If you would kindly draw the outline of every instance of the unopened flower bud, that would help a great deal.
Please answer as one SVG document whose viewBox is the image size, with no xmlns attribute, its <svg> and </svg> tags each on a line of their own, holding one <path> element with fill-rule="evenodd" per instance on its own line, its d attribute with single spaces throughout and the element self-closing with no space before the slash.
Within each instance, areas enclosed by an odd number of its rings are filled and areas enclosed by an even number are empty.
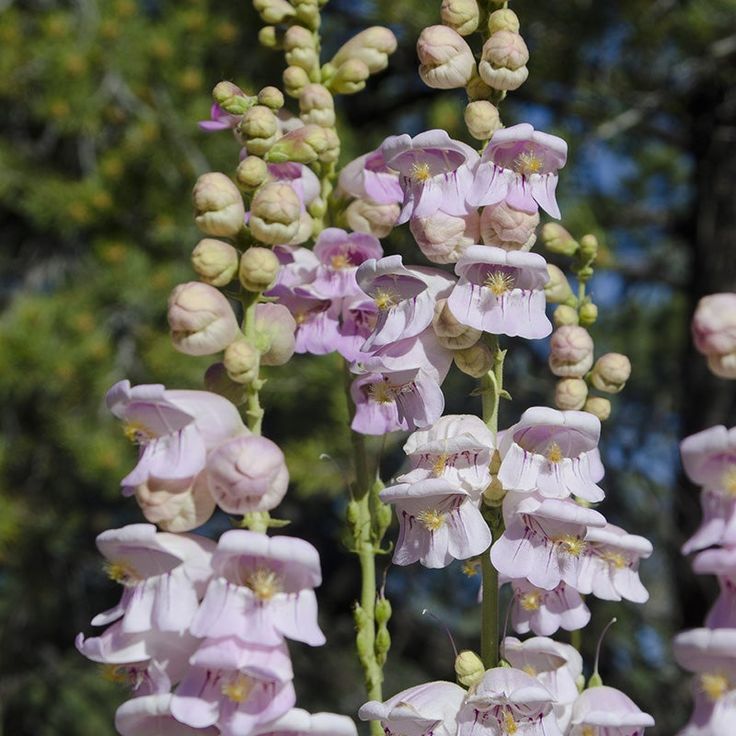
<svg viewBox="0 0 736 736">
<path fill-rule="evenodd" d="M 498 90 L 515 90 L 525 82 L 528 76 L 528 70 L 526 66 L 529 56 L 527 47 L 523 39 L 519 34 L 508 31 L 498 31 L 490 36 L 484 45 L 482 51 L 481 61 L 479 65 L 479 73 L 483 80 L 491 87 Z"/>
<path fill-rule="evenodd" d="M 546 223 L 543 227 L 541 233 L 542 240 L 545 246 L 550 252 L 567 256 L 572 256 L 577 252 L 579 245 L 565 228 L 556 223 Z"/>
<path fill-rule="evenodd" d="M 459 653 L 455 660 L 455 670 L 458 682 L 462 685 L 469 688 L 475 686 L 482 680 L 485 673 L 485 667 L 479 656 L 470 650 L 464 650 Z"/>
<path fill-rule="evenodd" d="M 286 51 L 291 51 L 300 48 L 316 50 L 317 46 L 315 35 L 307 29 L 299 25 L 292 25 L 285 32 L 283 45 Z"/>
<path fill-rule="evenodd" d="M 470 210 L 466 216 L 449 215 L 438 209 L 435 213 L 423 218 L 415 217 L 410 220 L 410 230 L 423 254 L 430 260 L 436 263 L 456 263 L 464 251 L 470 246 L 479 242 L 480 234 L 480 223 L 479 216 L 476 210 Z"/>
<path fill-rule="evenodd" d="M 161 488 L 151 479 L 135 488 L 135 497 L 146 520 L 157 525 L 164 531 L 177 533 L 189 531 L 205 523 L 212 515 L 215 509 L 215 502 L 208 488 L 205 473 L 200 473 L 192 484 L 186 489 L 173 491 L 169 488 Z"/>
<path fill-rule="evenodd" d="M 465 109 L 464 114 L 465 123 L 471 135 L 476 139 L 482 141 L 487 140 L 492 136 L 494 132 L 502 127 L 498 110 L 495 106 L 486 100 L 477 100 L 468 104 Z"/>
<path fill-rule="evenodd" d="M 568 325 L 579 325 L 579 320 L 578 311 L 574 308 L 568 305 L 562 304 L 555 309 L 553 313 L 553 322 L 557 328 Z"/>
<path fill-rule="evenodd" d="M 288 362 L 294 354 L 295 346 L 295 333 L 297 326 L 295 319 L 287 308 L 281 304 L 266 303 L 256 305 L 256 343 L 261 356 L 261 364 L 269 366 L 280 366 Z"/>
<path fill-rule="evenodd" d="M 174 346 L 178 351 L 190 355 L 209 355 L 225 349 L 239 334 L 238 322 L 227 298 L 213 286 L 198 282 L 189 282 L 175 287 L 168 300 L 168 321 Z"/>
<path fill-rule="evenodd" d="M 259 14 L 264 23 L 271 24 L 278 24 L 282 23 L 295 15 L 295 11 L 292 5 L 286 0 L 253 0 L 253 5 L 255 9 Z"/>
<path fill-rule="evenodd" d="M 518 17 L 515 12 L 507 8 L 503 8 L 490 13 L 488 20 L 488 30 L 491 35 L 499 31 L 507 31 L 518 35 L 520 26 Z"/>
<path fill-rule="evenodd" d="M 298 66 L 288 66 L 284 71 L 282 77 L 286 93 L 292 97 L 297 98 L 304 87 L 310 83 L 310 78 L 306 71 L 302 68 Z"/>
<path fill-rule="evenodd" d="M 390 649 L 391 641 L 390 633 L 386 627 L 380 627 L 376 632 L 374 648 L 375 646 L 376 658 L 380 665 L 385 662 L 387 653 Z"/>
<path fill-rule="evenodd" d="M 453 352 L 453 357 L 455 364 L 462 372 L 475 378 L 479 378 L 486 374 L 492 369 L 494 361 L 494 356 L 490 349 L 484 343 L 478 342 L 471 347 Z"/>
<path fill-rule="evenodd" d="M 359 198 L 348 204 L 345 215 L 349 228 L 357 232 L 362 232 L 371 234 L 378 238 L 384 238 L 392 231 L 399 217 L 401 208 L 397 203 L 379 204 Z"/>
<path fill-rule="evenodd" d="M 442 23 L 456 31 L 460 36 L 466 36 L 476 31 L 478 27 L 480 14 L 477 0 L 443 0 L 440 11 Z"/>
<path fill-rule="evenodd" d="M 435 25 L 423 29 L 417 41 L 417 54 L 420 62 L 419 75 L 428 86 L 438 89 L 448 89 L 464 87 L 472 77 L 476 67 L 472 51 L 465 40 L 453 29 L 443 25 Z"/>
<path fill-rule="evenodd" d="M 569 377 L 580 378 L 588 372 L 593 364 L 593 357 L 594 345 L 591 336 L 584 328 L 573 325 L 559 327 L 552 335 L 550 342 L 551 353 L 549 359 L 549 365 L 553 374 L 560 377 Z"/>
<path fill-rule="evenodd" d="M 390 601 L 382 596 L 376 600 L 374 616 L 377 624 L 384 625 L 390 620 L 392 613 L 392 607 Z"/>
<path fill-rule="evenodd" d="M 297 20 L 313 30 L 318 30 L 320 23 L 320 16 L 319 7 L 320 3 L 316 0 L 292 0 L 296 13 Z"/>
<path fill-rule="evenodd" d="M 607 353 L 600 357 L 595 364 L 591 376 L 591 381 L 594 387 L 601 391 L 608 393 L 618 393 L 623 389 L 631 374 L 631 364 L 629 358 L 625 355 L 617 353 Z"/>
<path fill-rule="evenodd" d="M 236 405 L 242 405 L 247 400 L 247 390 L 243 385 L 235 382 L 230 379 L 222 361 L 209 366 L 204 376 L 204 383 L 206 390 L 217 394 L 226 398 Z"/>
<path fill-rule="evenodd" d="M 256 105 L 245 113 L 239 125 L 239 132 L 244 139 L 247 151 L 252 155 L 261 156 L 266 153 L 277 139 L 279 132 L 278 120 L 272 110 L 262 105 Z"/>
<path fill-rule="evenodd" d="M 581 258 L 587 261 L 593 261 L 597 256 L 599 246 L 597 238 L 591 234 L 585 234 L 580 241 L 580 254 Z"/>
<path fill-rule="evenodd" d="M 513 208 L 505 200 L 496 204 L 488 205 L 482 211 L 480 222 L 480 233 L 485 244 L 509 250 L 518 250 L 527 251 L 531 249 L 536 241 L 536 228 L 539 223 L 539 212 L 529 213 Z"/>
<path fill-rule="evenodd" d="M 493 92 L 493 89 L 486 84 L 480 76 L 476 76 L 474 75 L 468 83 L 466 87 L 466 92 L 470 101 L 487 100 Z"/>
<path fill-rule="evenodd" d="M 347 60 L 340 65 L 329 83 L 331 88 L 341 94 L 352 94 L 361 91 L 365 86 L 366 81 L 370 75 L 369 67 L 359 59 L 356 58 Z"/>
<path fill-rule="evenodd" d="M 322 218 L 327 212 L 327 203 L 322 197 L 318 196 L 307 205 L 307 210 L 310 215 L 315 218 Z M 356 228 L 351 228 L 355 230 Z"/>
<path fill-rule="evenodd" d="M 265 47 L 271 49 L 278 49 L 282 48 L 281 35 L 274 26 L 263 26 L 258 33 L 258 41 Z"/>
<path fill-rule="evenodd" d="M 213 99 L 222 109 L 231 114 L 236 115 L 242 114 L 255 104 L 255 98 L 247 96 L 238 86 L 228 81 L 220 81 L 214 88 L 212 94 Z"/>
<path fill-rule="evenodd" d="M 307 211 L 301 212 L 296 234 L 285 244 L 292 245 L 300 245 L 319 233 L 314 233 L 315 222 Z"/>
<path fill-rule="evenodd" d="M 376 507 L 372 513 L 373 528 L 376 538 L 381 539 L 388 528 L 391 524 L 393 517 L 392 509 L 391 505 L 381 504 Z"/>
<path fill-rule="evenodd" d="M 224 286 L 232 280 L 237 272 L 238 266 L 238 252 L 231 244 L 215 239 L 205 238 L 200 241 L 192 252 L 191 261 L 195 271 L 205 283 L 218 287 Z"/>
<path fill-rule="evenodd" d="M 240 192 L 236 186 L 226 175 L 216 172 L 210 172 L 199 177 L 193 190 L 193 201 L 195 212 L 195 221 L 200 230 L 208 235 L 217 236 L 234 236 L 244 227 L 245 210 Z"/>
<path fill-rule="evenodd" d="M 282 108 L 285 102 L 283 94 L 279 89 L 273 86 L 267 86 L 260 90 L 258 94 L 258 103 L 267 107 L 273 110 L 278 110 Z"/>
<path fill-rule="evenodd" d="M 596 416 L 600 421 L 604 421 L 609 418 L 611 411 L 611 403 L 608 399 L 601 397 L 590 397 L 585 403 L 584 410 Z"/>
<path fill-rule="evenodd" d="M 547 303 L 565 303 L 569 299 L 574 296 L 567 278 L 564 273 L 560 268 L 553 264 L 548 263 L 547 268 L 549 279 L 544 288 L 545 295 Z M 574 323 L 577 324 L 577 316 Z"/>
<path fill-rule="evenodd" d="M 270 249 L 259 247 L 252 247 L 244 252 L 240 260 L 239 277 L 241 284 L 246 290 L 254 292 L 261 292 L 266 290 L 274 283 L 280 267 L 278 259 Z"/>
<path fill-rule="evenodd" d="M 318 125 L 305 125 L 286 134 L 272 146 L 265 158 L 270 163 L 280 163 L 291 162 L 307 164 L 317 161 L 330 147 L 332 141 L 325 128 Z"/>
<path fill-rule="evenodd" d="M 238 339 L 227 346 L 223 356 L 223 363 L 229 377 L 234 381 L 240 384 L 250 385 L 258 376 L 260 360 L 260 355 L 256 348 L 244 339 Z"/>
<path fill-rule="evenodd" d="M 331 60 L 331 65 L 338 69 L 346 60 L 354 59 L 362 61 L 369 68 L 369 73 L 374 74 L 383 70 L 388 66 L 388 56 L 396 50 L 397 44 L 395 35 L 387 28 L 380 26 L 373 26 L 355 35 L 342 46 Z"/>
<path fill-rule="evenodd" d="M 280 182 L 268 182 L 258 190 L 252 200 L 249 224 L 252 233 L 261 242 L 269 244 L 281 244 L 288 243 L 297 232 L 299 226 L 301 210 L 301 203 L 295 191 L 290 185 Z"/>
<path fill-rule="evenodd" d="M 470 348 L 477 343 L 481 336 L 482 332 L 474 328 L 464 325 L 457 320 L 447 306 L 447 299 L 440 299 L 436 301 L 432 326 L 440 345 L 448 349 L 455 350 Z"/>
<path fill-rule="evenodd" d="M 585 327 L 590 326 L 596 322 L 598 315 L 598 306 L 592 302 L 587 302 L 581 306 L 579 312 L 580 324 Z"/>
<path fill-rule="evenodd" d="M 586 382 L 580 378 L 565 378 L 557 382 L 556 386 L 554 399 L 556 407 L 564 411 L 571 410 L 580 410 L 584 406 L 588 392 L 588 388 Z"/>
<path fill-rule="evenodd" d="M 334 98 L 327 88 L 320 84 L 309 84 L 303 88 L 299 97 L 300 117 L 307 124 L 314 124 L 326 127 L 333 127 L 335 123 Z"/>
<path fill-rule="evenodd" d="M 328 127 L 329 128 L 324 128 L 327 144 L 325 150 L 319 154 L 319 161 L 325 163 L 334 163 L 338 160 L 340 152 L 340 140 L 336 130 Z"/>
<path fill-rule="evenodd" d="M 286 52 L 285 57 L 287 64 L 299 67 L 309 72 L 319 67 L 319 56 L 317 50 L 310 48 L 298 47 Z"/>
<path fill-rule="evenodd" d="M 245 191 L 253 191 L 262 185 L 268 177 L 268 171 L 266 163 L 260 158 L 256 156 L 247 156 L 238 165 L 235 176 L 238 185 Z"/>
</svg>

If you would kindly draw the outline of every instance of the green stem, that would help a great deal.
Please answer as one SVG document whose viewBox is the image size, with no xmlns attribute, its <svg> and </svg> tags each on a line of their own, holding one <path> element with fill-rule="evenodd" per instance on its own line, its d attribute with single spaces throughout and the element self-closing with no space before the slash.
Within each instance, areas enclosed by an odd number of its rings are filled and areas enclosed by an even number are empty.
<svg viewBox="0 0 736 736">
<path fill-rule="evenodd" d="M 481 634 L 481 658 L 486 669 L 496 667 L 498 663 L 499 619 L 498 573 L 491 563 L 490 548 L 481 556 L 481 565 L 483 592 L 481 614 L 482 627 Z"/>
<path fill-rule="evenodd" d="M 246 422 L 250 431 L 257 435 L 261 435 L 261 428 L 264 411 L 260 404 L 259 392 L 262 384 L 259 374 L 247 388 L 246 411 Z M 241 299 L 244 311 L 243 333 L 250 344 L 255 346 L 256 340 L 256 308 L 260 297 L 260 293 L 246 292 Z"/>
</svg>

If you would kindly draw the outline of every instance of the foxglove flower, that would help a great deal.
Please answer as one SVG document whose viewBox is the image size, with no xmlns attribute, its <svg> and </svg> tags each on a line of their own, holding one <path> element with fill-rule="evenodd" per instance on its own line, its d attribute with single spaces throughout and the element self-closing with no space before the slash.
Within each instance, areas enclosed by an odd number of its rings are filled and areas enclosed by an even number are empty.
<svg viewBox="0 0 736 736">
<path fill-rule="evenodd" d="M 545 407 L 532 407 L 523 413 L 519 422 L 504 432 L 499 444 L 503 459 L 498 476 L 505 489 L 523 492 L 538 491 L 542 496 L 550 498 L 562 498 L 573 495 L 591 502 L 602 501 L 604 494 L 597 484 L 603 477 L 604 471 L 597 446 L 600 435 L 600 420 L 588 412 L 576 411 L 560 411 Z"/>
<path fill-rule="evenodd" d="M 202 729 L 196 729 L 185 725 L 176 720 L 170 712 L 172 694 L 166 693 L 134 698 L 123 703 L 117 710 L 115 716 L 115 728 L 121 736 L 217 736 L 219 732 L 213 727 Z"/>
<path fill-rule="evenodd" d="M 319 713 L 311 714 L 301 709 L 293 708 L 275 721 L 254 731 L 254 736 L 284 736 L 288 734 L 294 736 L 357 736 L 357 729 L 352 719 L 346 716 L 329 713 Z"/>
<path fill-rule="evenodd" d="M 692 561 L 693 570 L 698 574 L 708 574 L 717 575 L 720 588 L 720 593 L 709 613 L 705 623 L 708 628 L 736 628 L 736 548 L 713 548 L 700 552 Z"/>
<path fill-rule="evenodd" d="M 539 206 L 553 218 L 561 217 L 555 194 L 558 178 L 557 171 L 565 165 L 567 156 L 567 143 L 559 137 L 536 131 L 528 122 L 496 130 L 484 151 L 477 170 L 469 202 L 474 206 L 489 205 L 504 201 L 513 208 L 532 214 L 537 212 Z"/>
<path fill-rule="evenodd" d="M 570 631 L 583 628 L 590 622 L 591 614 L 577 590 L 562 582 L 551 590 L 545 590 L 533 585 L 524 579 L 511 579 L 513 594 L 511 614 L 513 628 L 519 633 L 524 634 L 532 632 L 540 636 L 551 636 L 560 628 Z"/>
<path fill-rule="evenodd" d="M 632 700 L 619 690 L 604 686 L 586 688 L 578 697 L 573 706 L 570 736 L 586 736 L 590 733 L 600 736 L 642 736 L 646 727 L 654 726 L 654 719 L 648 714 L 640 710 Z"/>
<path fill-rule="evenodd" d="M 395 506 L 400 528 L 393 559 L 394 564 L 407 565 L 418 561 L 427 568 L 439 568 L 447 566 L 454 559 L 465 559 L 483 553 L 491 544 L 491 533 L 477 505 L 471 500 L 468 492 L 443 479 L 431 478 L 413 483 L 401 483 L 384 489 L 380 494 L 381 501 Z"/>
<path fill-rule="evenodd" d="M 548 279 L 546 262 L 541 255 L 519 251 L 507 251 L 500 248 L 479 245 L 467 247 L 454 268 L 460 279 L 448 298 L 448 306 L 460 323 L 494 334 L 503 334 L 531 339 L 539 339 L 550 334 L 552 327 L 545 313 L 545 302 L 544 286 Z"/>
<path fill-rule="evenodd" d="M 404 196 L 399 181 L 398 173 L 387 165 L 380 148 L 361 156 L 346 165 L 341 171 L 338 181 L 338 188 L 353 197 L 360 198 L 366 198 L 378 204 L 390 204 L 402 202 Z"/>
<path fill-rule="evenodd" d="M 450 215 L 465 215 L 472 207 L 467 206 L 466 199 L 473 185 L 474 171 L 479 159 L 478 154 L 466 144 L 451 139 L 444 130 L 435 129 L 421 133 L 413 138 L 406 134 L 386 138 L 381 147 L 381 152 L 388 166 L 399 171 L 399 180 L 404 194 L 402 211 L 398 223 L 404 223 L 412 217 L 425 217 L 440 209 Z"/>
</svg>

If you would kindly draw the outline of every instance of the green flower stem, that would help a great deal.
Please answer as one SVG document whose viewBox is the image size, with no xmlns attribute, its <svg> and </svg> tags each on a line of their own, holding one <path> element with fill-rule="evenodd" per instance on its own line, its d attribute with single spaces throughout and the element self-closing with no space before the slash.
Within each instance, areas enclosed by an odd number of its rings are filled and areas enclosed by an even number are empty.
<svg viewBox="0 0 736 736">
<path fill-rule="evenodd" d="M 260 404 L 259 393 L 262 383 L 259 374 L 247 388 L 246 411 L 245 411 L 247 427 L 256 435 L 261 435 L 261 428 L 264 411 Z M 260 293 L 245 292 L 241 298 L 244 312 L 244 318 L 242 330 L 249 343 L 254 346 L 256 342 L 256 308 L 259 301 Z"/>
</svg>

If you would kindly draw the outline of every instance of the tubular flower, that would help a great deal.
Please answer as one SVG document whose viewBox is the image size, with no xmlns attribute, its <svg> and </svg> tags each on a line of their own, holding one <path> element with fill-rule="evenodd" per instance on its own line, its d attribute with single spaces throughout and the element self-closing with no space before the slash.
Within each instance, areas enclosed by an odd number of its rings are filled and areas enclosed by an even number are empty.
<svg viewBox="0 0 736 736">
<path fill-rule="evenodd" d="M 401 203 L 404 197 L 402 189 L 399 183 L 399 173 L 387 165 L 380 148 L 361 156 L 348 164 L 342 169 L 338 181 L 339 190 L 353 197 L 368 199 L 378 204 L 384 205 Z"/>
<path fill-rule="evenodd" d="M 736 548 L 713 548 L 700 552 L 693 560 L 693 570 L 698 574 L 708 574 L 717 575 L 720 588 L 720 593 L 706 619 L 706 626 L 711 629 L 724 628 L 736 628 Z"/>
<path fill-rule="evenodd" d="M 371 435 L 382 435 L 390 432 L 408 429 L 408 424 L 405 418 L 399 416 L 395 392 L 401 388 L 390 383 L 382 373 L 368 373 L 358 377 L 352 382 L 350 390 L 352 400 L 356 407 L 354 417 L 351 423 L 351 429 L 362 434 Z"/>
<path fill-rule="evenodd" d="M 619 690 L 605 686 L 589 687 L 580 694 L 573 705 L 570 736 L 587 736 L 590 732 L 597 736 L 643 736 L 645 728 L 655 725 L 652 716 L 640 710 L 632 700 Z"/>
<path fill-rule="evenodd" d="M 532 214 L 536 213 L 539 206 L 552 217 L 559 218 L 560 214 L 555 195 L 558 178 L 557 171 L 566 164 L 567 144 L 561 138 L 537 131 L 529 124 L 523 123 L 496 131 L 483 153 L 468 201 L 474 206 L 489 205 L 504 201 L 513 208 Z"/>
<path fill-rule="evenodd" d="M 255 730 L 255 736 L 283 736 L 287 735 L 296 736 L 357 736 L 357 729 L 352 719 L 346 716 L 329 713 L 319 713 L 311 714 L 301 709 L 293 708 L 274 722 Z"/>
<path fill-rule="evenodd" d="M 123 736 L 217 736 L 218 730 L 213 727 L 202 729 L 196 729 L 185 725 L 176 720 L 171 713 L 171 693 L 166 693 L 134 698 L 123 703 L 117 710 L 115 716 L 115 729 Z"/>
<path fill-rule="evenodd" d="M 518 633 L 525 634 L 531 631 L 540 636 L 551 636 L 560 628 L 570 631 L 584 628 L 590 620 L 591 614 L 577 590 L 562 582 L 551 590 L 545 590 L 533 585 L 524 579 L 511 579 L 511 584 L 513 589 L 512 612 L 512 625 Z"/>
</svg>

